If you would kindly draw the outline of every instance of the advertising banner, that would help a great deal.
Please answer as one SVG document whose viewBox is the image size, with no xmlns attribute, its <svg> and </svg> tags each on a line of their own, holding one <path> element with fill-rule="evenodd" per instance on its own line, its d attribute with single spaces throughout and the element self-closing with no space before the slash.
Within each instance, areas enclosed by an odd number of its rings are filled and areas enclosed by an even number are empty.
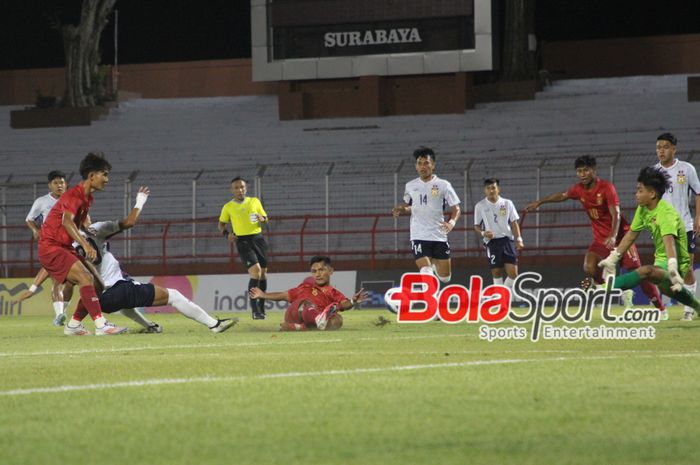
<svg viewBox="0 0 700 465">
<path fill-rule="evenodd" d="M 250 311 L 247 293 L 249 276 L 245 274 L 228 274 L 224 275 L 153 276 L 133 277 L 136 281 L 158 285 L 162 287 L 176 289 L 189 299 L 195 302 L 208 312 L 231 311 Z M 51 284 L 50 280 L 40 286 L 33 297 L 18 303 L 14 302 L 32 283 L 32 278 L 0 280 L 0 316 L 41 315 L 54 316 L 51 300 Z M 273 273 L 268 275 L 268 291 L 284 291 L 297 286 L 306 278 L 310 276 L 308 272 L 299 273 Z M 356 290 L 356 271 L 337 271 L 332 276 L 331 284 L 350 298 Z M 287 302 L 268 302 L 266 304 L 267 310 L 286 309 Z M 154 307 L 145 310 L 154 313 L 176 312 L 173 307 Z M 76 291 L 69 307 L 69 312 L 74 311 L 79 295 Z"/>
</svg>

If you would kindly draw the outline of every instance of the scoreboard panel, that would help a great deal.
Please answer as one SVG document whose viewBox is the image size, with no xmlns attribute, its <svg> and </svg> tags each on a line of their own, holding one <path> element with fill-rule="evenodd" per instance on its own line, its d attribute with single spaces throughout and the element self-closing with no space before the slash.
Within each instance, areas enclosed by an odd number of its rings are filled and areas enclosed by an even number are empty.
<svg viewBox="0 0 700 465">
<path fill-rule="evenodd" d="M 319 79 L 379 75 L 431 74 L 492 69 L 491 0 L 251 0 L 253 75 L 254 80 L 277 80 Z"/>
</svg>

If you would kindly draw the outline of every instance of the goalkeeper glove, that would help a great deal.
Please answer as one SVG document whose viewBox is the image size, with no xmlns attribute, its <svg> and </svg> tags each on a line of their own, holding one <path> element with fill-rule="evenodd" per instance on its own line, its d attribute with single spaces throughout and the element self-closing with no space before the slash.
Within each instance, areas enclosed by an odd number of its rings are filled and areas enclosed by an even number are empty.
<svg viewBox="0 0 700 465">
<path fill-rule="evenodd" d="M 672 283 L 671 288 L 674 292 L 680 292 L 683 288 L 684 282 L 678 271 L 677 258 L 669 258 L 668 261 L 668 269 L 670 277 L 671 283 Z"/>
<path fill-rule="evenodd" d="M 605 277 L 608 275 L 616 275 L 616 266 L 620 259 L 622 255 L 615 249 L 610 252 L 607 258 L 601 260 L 598 264 L 599 267 L 603 268 Z"/>
</svg>

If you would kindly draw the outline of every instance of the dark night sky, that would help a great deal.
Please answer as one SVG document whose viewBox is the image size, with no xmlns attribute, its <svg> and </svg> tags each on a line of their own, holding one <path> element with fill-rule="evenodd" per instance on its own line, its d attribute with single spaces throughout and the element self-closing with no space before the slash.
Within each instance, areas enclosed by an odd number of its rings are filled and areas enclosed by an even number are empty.
<svg viewBox="0 0 700 465">
<path fill-rule="evenodd" d="M 119 12 L 119 63 L 135 63 L 250 57 L 250 33 L 249 0 L 118 0 L 116 5 Z M 536 31 L 538 38 L 551 41 L 558 40 L 622 37 L 691 33 L 700 33 L 700 1 L 669 0 L 662 2 L 650 2 L 607 0 L 536 0 Z M 50 27 L 49 17 L 53 14 L 60 14 L 65 22 L 75 18 L 79 11 L 80 0 L 0 0 L 0 69 L 9 69 L 63 66 L 62 46 L 58 33 Z M 114 28 L 111 23 L 106 29 L 103 38 L 103 62 L 111 63 L 113 59 L 112 33 Z"/>
</svg>

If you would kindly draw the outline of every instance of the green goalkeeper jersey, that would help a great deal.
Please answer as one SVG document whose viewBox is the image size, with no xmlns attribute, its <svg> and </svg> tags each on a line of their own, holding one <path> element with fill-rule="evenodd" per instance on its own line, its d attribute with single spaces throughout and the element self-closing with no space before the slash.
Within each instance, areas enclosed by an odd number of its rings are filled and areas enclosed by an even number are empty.
<svg viewBox="0 0 700 465">
<path fill-rule="evenodd" d="M 631 230 L 639 232 L 645 229 L 650 231 L 652 236 L 655 248 L 655 265 L 667 269 L 667 256 L 663 241 L 664 235 L 670 235 L 674 236 L 679 271 L 682 277 L 689 268 L 690 259 L 689 257 L 685 225 L 679 214 L 671 204 L 664 200 L 660 200 L 655 209 L 651 210 L 642 206 L 637 207 L 631 226 Z"/>
</svg>

